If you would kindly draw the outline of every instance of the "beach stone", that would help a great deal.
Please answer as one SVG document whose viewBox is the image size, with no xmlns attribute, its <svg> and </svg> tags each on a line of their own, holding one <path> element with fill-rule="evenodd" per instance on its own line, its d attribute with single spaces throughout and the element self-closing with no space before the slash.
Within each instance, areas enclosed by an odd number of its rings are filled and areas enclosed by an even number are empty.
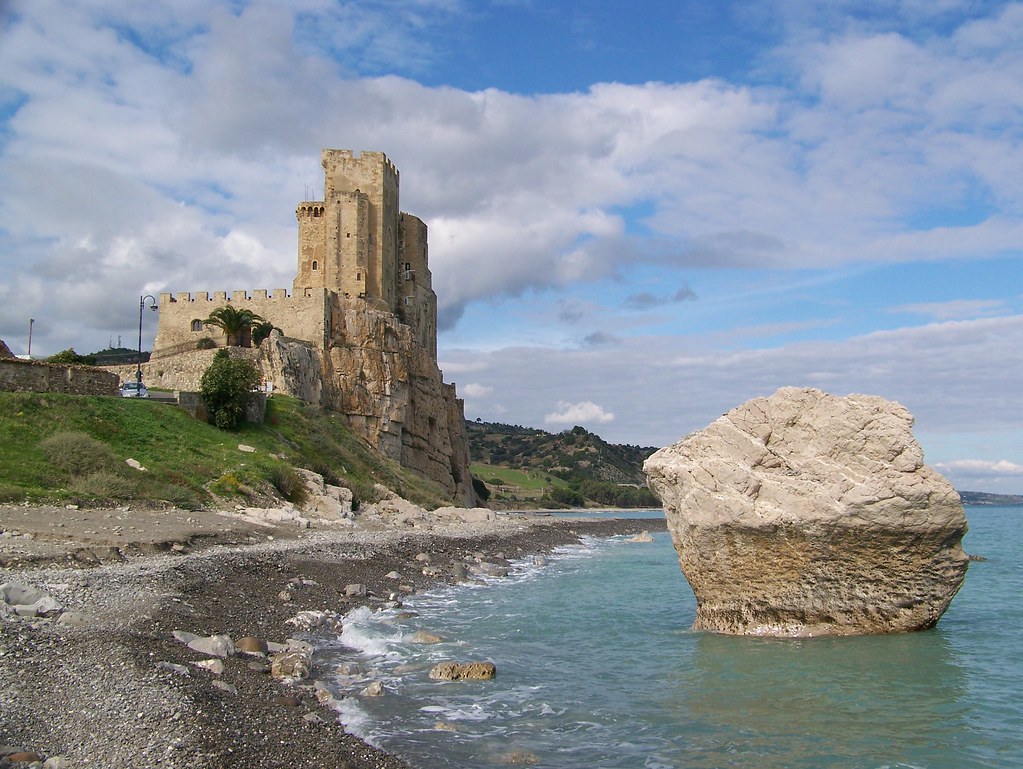
<svg viewBox="0 0 1023 769">
<path fill-rule="evenodd" d="M 412 635 L 409 639 L 410 643 L 421 644 L 434 644 L 443 642 L 443 638 L 440 636 L 424 630 L 419 630 Z"/>
<path fill-rule="evenodd" d="M 18 582 L 6 582 L 0 585 L 0 604 L 5 604 L 17 615 L 27 617 L 42 617 L 62 611 L 61 605 L 47 593 L 43 591 Z"/>
<path fill-rule="evenodd" d="M 345 595 L 348 597 L 363 597 L 367 595 L 367 589 L 365 585 L 361 584 L 348 584 L 345 589 Z"/>
<path fill-rule="evenodd" d="M 236 651 L 239 653 L 264 655 L 268 652 L 268 647 L 265 641 L 256 637 L 246 636 L 238 638 L 234 643 Z"/>
<path fill-rule="evenodd" d="M 29 751 L 19 751 L 7 755 L 5 758 L 12 763 L 26 763 L 41 762 L 42 758 L 39 754 Z"/>
<path fill-rule="evenodd" d="M 383 684 L 379 681 L 373 681 L 363 689 L 360 693 L 361 696 L 372 697 L 384 696 L 384 689 Z"/>
<path fill-rule="evenodd" d="M 67 611 L 60 614 L 57 619 L 57 624 L 61 626 L 72 627 L 82 627 L 87 626 L 89 622 L 86 616 L 80 613 L 71 611 Z"/>
<path fill-rule="evenodd" d="M 231 638 L 226 635 L 214 635 L 207 637 L 201 637 L 190 640 L 187 644 L 188 648 L 199 653 L 224 658 L 235 654 L 235 648 Z"/>
<path fill-rule="evenodd" d="M 488 680 L 494 678 L 496 674 L 496 667 L 494 663 L 478 661 L 466 663 L 460 663 L 451 661 L 436 664 L 429 672 L 429 678 L 435 680 Z"/>
<path fill-rule="evenodd" d="M 212 659 L 192 662 L 192 665 L 199 668 L 204 669 L 216 675 L 222 675 L 225 671 L 225 666 L 223 661 L 218 658 L 210 658 Z"/>
<path fill-rule="evenodd" d="M 733 634 L 790 637 L 902 632 L 929 628 L 935 625 L 962 584 L 969 561 L 960 544 L 968 526 L 959 496 L 949 482 L 923 462 L 922 450 L 912 434 L 913 416 L 901 405 L 876 396 L 854 395 L 839 398 L 811 388 L 783 388 L 770 397 L 754 399 L 722 416 L 711 425 L 652 455 L 643 465 L 650 487 L 661 499 L 681 568 L 697 598 L 695 629 Z"/>
<path fill-rule="evenodd" d="M 650 543 L 654 541 L 654 539 L 647 530 L 643 530 L 642 532 L 624 540 L 626 543 Z"/>
<path fill-rule="evenodd" d="M 271 676 L 276 679 L 303 679 L 310 676 L 312 664 L 312 646 L 302 642 L 296 642 L 285 650 L 274 655 L 271 659 Z"/>
<path fill-rule="evenodd" d="M 212 686 L 229 694 L 237 695 L 238 691 L 236 687 L 220 679 L 212 681 Z"/>
</svg>

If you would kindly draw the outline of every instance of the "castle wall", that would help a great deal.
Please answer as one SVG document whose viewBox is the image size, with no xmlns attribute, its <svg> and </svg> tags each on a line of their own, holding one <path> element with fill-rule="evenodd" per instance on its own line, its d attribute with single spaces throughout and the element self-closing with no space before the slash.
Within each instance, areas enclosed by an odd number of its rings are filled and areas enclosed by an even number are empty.
<svg viewBox="0 0 1023 769">
<path fill-rule="evenodd" d="M 428 229 L 426 224 L 417 217 L 403 212 L 399 219 L 401 234 L 399 259 L 401 270 L 396 274 L 397 288 L 400 298 L 397 314 L 413 327 L 422 346 L 436 359 L 437 315 L 436 296 L 432 288 L 432 275 L 428 266 Z"/>
<path fill-rule="evenodd" d="M 158 300 L 159 314 L 158 332 L 154 344 L 152 361 L 195 349 L 199 339 L 210 336 L 220 348 L 227 345 L 226 335 L 219 328 L 203 326 L 202 322 L 216 308 L 228 305 L 248 309 L 269 321 L 287 336 L 303 340 L 322 347 L 327 337 L 326 292 L 323 288 L 308 288 L 299 293 L 288 294 L 285 289 L 275 289 L 270 294 L 264 289 L 251 292 L 234 291 L 229 298 L 226 292 L 216 292 L 212 296 L 207 292 L 183 293 L 161 293 Z"/>
<path fill-rule="evenodd" d="M 0 390 L 12 392 L 55 392 L 76 395 L 97 395 L 110 396 L 117 395 L 119 383 L 116 374 L 96 367 L 77 365 L 70 365 L 23 360 L 15 358 L 2 358 L 0 362 Z"/>
</svg>

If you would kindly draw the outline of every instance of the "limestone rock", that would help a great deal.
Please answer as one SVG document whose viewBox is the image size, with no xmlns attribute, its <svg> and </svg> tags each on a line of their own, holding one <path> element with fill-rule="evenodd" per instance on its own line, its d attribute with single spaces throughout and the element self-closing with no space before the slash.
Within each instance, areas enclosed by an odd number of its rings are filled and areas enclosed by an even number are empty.
<svg viewBox="0 0 1023 769">
<path fill-rule="evenodd" d="M 494 678 L 496 674 L 496 666 L 491 662 L 477 661 L 466 663 L 460 663 L 452 661 L 438 663 L 429 671 L 429 678 L 435 680 L 488 680 Z"/>
<path fill-rule="evenodd" d="M 969 561 L 960 544 L 968 526 L 958 494 L 943 477 L 923 463 L 922 451 L 912 434 L 913 417 L 902 405 L 872 396 L 835 397 L 814 389 L 784 388 L 768 398 L 757 398 L 725 414 L 711 425 L 652 455 L 644 465 L 650 486 L 662 500 L 681 567 L 698 600 L 695 628 L 744 635 L 805 636 L 899 632 L 929 628 L 939 620 L 963 582 Z"/>
<path fill-rule="evenodd" d="M 220 634 L 207 637 L 198 637 L 186 642 L 189 649 L 203 654 L 212 655 L 222 658 L 226 658 L 235 654 L 235 648 L 231 638 L 229 636 Z"/>
<path fill-rule="evenodd" d="M 312 646 L 308 643 L 292 641 L 285 650 L 274 654 L 271 660 L 271 675 L 277 679 L 304 679 L 310 675 L 312 666 Z"/>
<path fill-rule="evenodd" d="M 18 582 L 5 582 L 0 587 L 0 605 L 17 615 L 28 617 L 46 616 L 58 613 L 62 610 L 61 605 L 47 593 Z"/>
<path fill-rule="evenodd" d="M 273 391 L 282 393 L 310 403 L 320 403 L 322 386 L 322 365 L 319 351 L 311 343 L 286 337 L 276 328 L 259 346 L 258 365 L 266 381 L 271 384 Z"/>
</svg>

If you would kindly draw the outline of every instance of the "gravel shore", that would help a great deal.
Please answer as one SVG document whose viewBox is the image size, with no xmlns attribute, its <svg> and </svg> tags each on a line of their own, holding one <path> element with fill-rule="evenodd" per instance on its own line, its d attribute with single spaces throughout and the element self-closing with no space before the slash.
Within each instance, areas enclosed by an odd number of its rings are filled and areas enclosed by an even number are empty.
<svg viewBox="0 0 1023 769">
<path fill-rule="evenodd" d="M 489 522 L 436 527 L 428 532 L 394 528 L 278 530 L 240 528 L 222 517 L 177 512 L 43 511 L 0 507 L 0 583 L 19 583 L 50 594 L 62 609 L 40 618 L 17 616 L 0 605 L 0 767 L 127 767 L 287 769 L 395 769 L 409 765 L 344 732 L 333 711 L 319 703 L 313 683 L 321 673 L 314 654 L 311 677 L 288 685 L 270 676 L 267 658 L 237 654 L 199 668 L 212 655 L 197 653 L 173 636 L 178 631 L 206 636 L 252 637 L 276 644 L 301 634 L 286 621 L 302 611 L 346 612 L 360 605 L 380 606 L 400 590 L 421 590 L 440 581 L 454 581 L 472 559 L 499 562 L 549 550 L 587 535 L 627 534 L 665 526 L 661 520 L 577 519 L 508 515 Z M 425 575 L 422 553 L 430 556 Z"/>
</svg>

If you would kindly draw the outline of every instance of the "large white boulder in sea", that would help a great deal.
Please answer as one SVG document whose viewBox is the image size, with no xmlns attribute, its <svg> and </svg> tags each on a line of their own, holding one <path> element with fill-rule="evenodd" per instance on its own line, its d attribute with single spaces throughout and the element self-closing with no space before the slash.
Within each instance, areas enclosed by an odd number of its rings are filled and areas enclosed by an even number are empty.
<svg viewBox="0 0 1023 769">
<path fill-rule="evenodd" d="M 912 434 L 913 417 L 903 405 L 873 396 L 836 397 L 815 389 L 783 388 L 770 397 L 754 399 L 722 416 L 711 425 L 652 455 L 644 465 L 650 486 L 661 499 L 682 570 L 698 598 L 695 628 L 731 634 L 794 637 L 902 632 L 930 628 L 940 619 L 964 580 L 969 561 L 960 544 L 968 526 L 959 496 L 946 479 L 923 463 L 922 450 Z"/>
</svg>

